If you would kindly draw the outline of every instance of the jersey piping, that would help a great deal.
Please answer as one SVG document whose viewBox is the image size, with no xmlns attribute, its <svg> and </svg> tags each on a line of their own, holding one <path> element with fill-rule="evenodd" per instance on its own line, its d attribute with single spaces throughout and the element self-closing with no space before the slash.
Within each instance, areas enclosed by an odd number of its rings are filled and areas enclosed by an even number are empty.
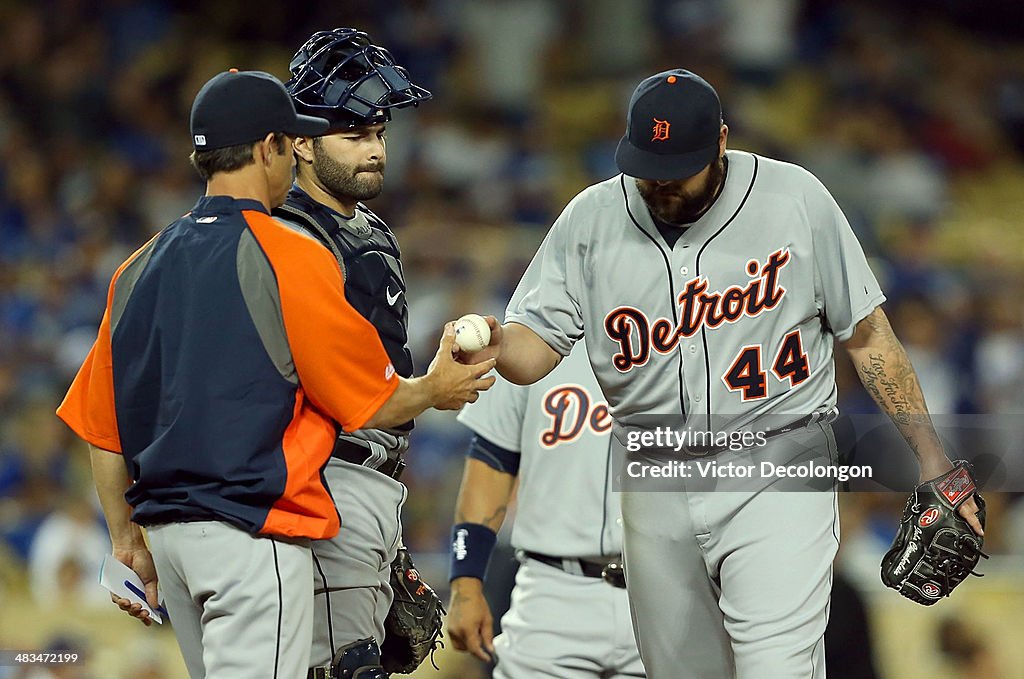
<svg viewBox="0 0 1024 679">
<path fill-rule="evenodd" d="M 742 210 L 752 191 L 758 172 L 758 157 L 751 153 L 754 163 L 753 170 L 747 190 L 733 214 L 725 222 L 699 249 L 695 259 L 695 274 L 700 277 L 700 260 L 701 256 L 710 243 L 728 227 Z M 707 430 L 711 431 L 712 402 L 711 397 L 711 374 L 708 344 L 705 324 L 701 324 L 701 333 L 704 351 L 707 411 L 706 418 Z"/>
<path fill-rule="evenodd" d="M 636 229 L 646 237 L 658 250 L 662 257 L 667 271 L 672 313 L 674 323 L 677 327 L 679 322 L 677 305 L 675 303 L 675 292 L 676 288 L 671 263 L 667 254 L 654 237 L 642 228 L 630 209 L 628 197 L 625 186 L 625 175 L 620 175 L 620 186 L 626 211 Z M 686 413 L 684 391 L 684 381 L 682 376 L 683 368 L 683 362 L 681 348 L 675 352 L 678 360 L 678 372 L 680 407 L 680 412 L 684 417 Z"/>
</svg>

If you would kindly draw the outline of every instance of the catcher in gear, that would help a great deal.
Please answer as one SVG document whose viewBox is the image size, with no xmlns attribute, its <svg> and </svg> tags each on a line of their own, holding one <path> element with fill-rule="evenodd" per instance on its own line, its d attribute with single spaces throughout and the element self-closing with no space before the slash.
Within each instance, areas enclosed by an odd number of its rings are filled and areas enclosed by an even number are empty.
<svg viewBox="0 0 1024 679">
<path fill-rule="evenodd" d="M 284 205 L 273 212 L 280 221 L 317 239 L 334 254 L 344 274 L 346 301 L 374 326 L 399 376 L 412 377 L 413 366 L 408 344 L 408 312 L 399 245 L 391 229 L 364 204 L 382 191 L 386 159 L 386 127 L 394 109 L 416 106 L 431 97 L 431 93 L 415 84 L 387 50 L 374 44 L 366 33 L 348 27 L 314 33 L 297 52 L 290 63 L 291 79 L 285 84 L 299 112 L 316 111 L 331 122 L 328 132 L 318 137 L 297 137 L 293 146 L 297 162 L 296 181 Z M 401 542 L 400 514 L 408 490 L 400 481 L 412 420 L 389 428 L 341 432 L 325 472 L 343 525 L 336 539 L 314 542 L 314 635 L 310 661 L 310 677 L 382 679 L 388 671 L 409 672 L 431 651 L 440 628 L 440 603 L 419 578 Z"/>
<path fill-rule="evenodd" d="M 983 498 L 976 491 L 976 483 L 969 463 L 959 460 L 952 470 L 939 477 L 919 484 L 905 505 L 899 530 L 890 549 L 883 558 L 881 565 L 881 578 L 884 584 L 916 603 L 929 606 L 946 596 L 970 575 L 979 575 L 974 570 L 981 558 L 989 558 L 982 551 L 984 541 L 985 505 Z"/>
</svg>

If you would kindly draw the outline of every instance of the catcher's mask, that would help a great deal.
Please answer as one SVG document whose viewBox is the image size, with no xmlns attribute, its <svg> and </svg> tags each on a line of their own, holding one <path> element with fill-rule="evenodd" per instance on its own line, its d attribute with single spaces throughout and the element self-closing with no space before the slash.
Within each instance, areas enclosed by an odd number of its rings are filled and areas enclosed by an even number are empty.
<svg viewBox="0 0 1024 679">
<path fill-rule="evenodd" d="M 324 117 L 330 121 L 332 130 L 389 122 L 392 109 L 414 106 L 433 97 L 429 91 L 412 83 L 406 69 L 396 64 L 392 56 L 387 50 L 373 44 L 366 33 L 350 28 L 338 28 L 328 31 L 320 31 L 312 35 L 293 57 L 289 66 L 291 77 L 285 85 L 300 113 Z"/>
</svg>

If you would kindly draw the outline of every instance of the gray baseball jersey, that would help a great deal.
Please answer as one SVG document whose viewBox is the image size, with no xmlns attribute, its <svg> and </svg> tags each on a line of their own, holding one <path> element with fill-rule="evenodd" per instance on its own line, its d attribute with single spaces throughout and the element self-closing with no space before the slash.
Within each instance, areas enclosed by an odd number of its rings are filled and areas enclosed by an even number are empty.
<svg viewBox="0 0 1024 679">
<path fill-rule="evenodd" d="M 802 417 L 836 403 L 833 339 L 845 340 L 884 297 L 846 220 L 827 190 L 803 168 L 743 152 L 729 151 L 726 181 L 713 206 L 669 247 L 657 228 L 632 178 L 619 176 L 587 188 L 567 206 L 545 239 L 509 303 L 506 320 L 527 325 L 563 355 L 584 335 L 591 364 L 617 424 L 642 426 L 642 415 L 686 415 L 688 426 L 710 430 L 755 428 L 771 415 Z M 732 676 L 741 679 L 817 679 L 824 676 L 823 637 L 827 620 L 832 561 L 838 546 L 838 514 L 834 493 L 703 492 L 684 478 L 670 487 L 677 492 L 623 492 L 621 497 L 627 586 L 638 644 L 649 677 Z M 837 462 L 832 430 L 820 422 L 770 440 L 762 449 L 718 453 L 718 464 L 746 463 L 758 458 L 783 462 L 809 453 Z"/>
<path fill-rule="evenodd" d="M 622 541 L 619 502 L 611 493 L 609 437 L 612 423 L 607 406 L 589 364 L 584 345 L 580 345 L 570 353 L 554 371 L 530 388 L 518 387 L 499 377 L 495 385 L 476 402 L 465 406 L 457 419 L 482 437 L 504 449 L 520 454 L 518 505 L 511 541 L 515 548 L 562 557 L 594 557 L 620 554 Z"/>
<path fill-rule="evenodd" d="M 858 323 L 885 299 L 849 224 L 828 191 L 813 175 L 798 166 L 738 151 L 729 151 L 727 180 L 715 204 L 669 248 L 658 231 L 632 178 L 620 175 L 585 189 L 569 203 L 549 232 L 511 299 L 505 320 L 529 326 L 563 356 L 585 334 L 590 361 L 616 421 L 626 427 L 637 414 L 685 414 L 694 425 L 721 415 L 714 427 L 749 425 L 765 414 L 806 414 L 836 404 L 832 338 L 849 339 Z"/>
<path fill-rule="evenodd" d="M 566 559 L 577 558 L 606 561 L 622 552 L 622 524 L 619 497 L 611 492 L 610 415 L 590 366 L 584 344 L 578 344 L 553 372 L 530 387 L 515 386 L 501 379 L 475 403 L 465 406 L 457 419 L 493 444 L 520 455 L 517 515 L 512 530 L 512 545 L 518 549 Z M 566 571 L 527 557 L 519 569 L 509 611 L 502 617 L 502 633 L 493 641 L 497 659 L 494 679 L 533 679 L 541 676 L 580 679 L 645 677 L 631 625 L 627 592 L 600 579 Z"/>
</svg>

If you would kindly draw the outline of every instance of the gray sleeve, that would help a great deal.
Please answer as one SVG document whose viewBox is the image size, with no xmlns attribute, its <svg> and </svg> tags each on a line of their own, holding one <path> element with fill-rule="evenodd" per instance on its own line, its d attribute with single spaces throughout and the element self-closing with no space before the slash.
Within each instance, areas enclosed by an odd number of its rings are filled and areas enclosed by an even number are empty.
<svg viewBox="0 0 1024 679">
<path fill-rule="evenodd" d="M 506 311 L 505 321 L 519 323 L 530 328 L 563 357 L 568 355 L 574 343 L 583 337 L 584 327 L 580 304 L 582 259 L 585 253 L 584 245 L 574 247 L 571 238 L 576 201 L 572 201 L 565 209 L 556 221 L 542 243 L 513 294 Z"/>
<path fill-rule="evenodd" d="M 496 374 L 497 381 L 490 390 L 481 393 L 477 401 L 466 405 L 457 416 L 457 420 L 480 436 L 508 451 L 521 452 L 521 441 L 524 417 L 529 388 L 512 384 Z"/>
<path fill-rule="evenodd" d="M 813 237 L 816 298 L 826 323 L 838 340 L 846 341 L 853 335 L 856 325 L 886 300 L 875 276 L 869 266 L 862 248 L 847 220 L 835 200 L 820 182 L 814 180 L 807 197 L 807 210 Z"/>
</svg>

